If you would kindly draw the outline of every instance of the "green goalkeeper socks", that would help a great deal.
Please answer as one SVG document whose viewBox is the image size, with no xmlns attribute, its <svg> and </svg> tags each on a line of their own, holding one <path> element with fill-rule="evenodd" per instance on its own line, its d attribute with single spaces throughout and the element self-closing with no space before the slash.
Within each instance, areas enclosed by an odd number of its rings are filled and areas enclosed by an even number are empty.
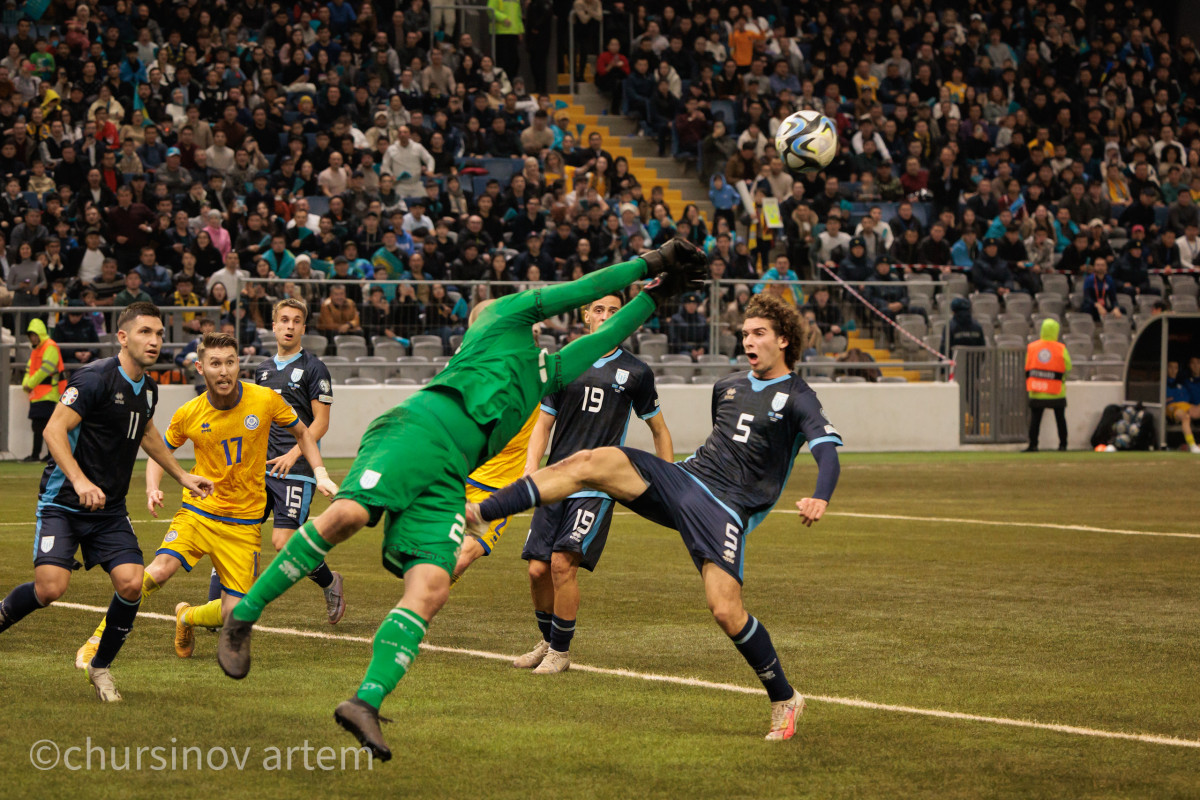
<svg viewBox="0 0 1200 800">
<path fill-rule="evenodd" d="M 366 674 L 356 696 L 378 710 L 387 695 L 391 693 L 407 672 L 409 667 L 418 654 L 420 644 L 427 630 L 427 623 L 416 613 L 399 606 L 392 610 L 378 629 L 373 641 L 372 657 Z"/>
<path fill-rule="evenodd" d="M 307 576 L 323 561 L 332 546 L 320 537 L 313 522 L 309 520 L 297 531 L 253 585 L 242 600 L 236 605 L 232 613 L 237 620 L 248 622 L 257 621 L 268 604 L 277 598 L 293 585 Z"/>
</svg>

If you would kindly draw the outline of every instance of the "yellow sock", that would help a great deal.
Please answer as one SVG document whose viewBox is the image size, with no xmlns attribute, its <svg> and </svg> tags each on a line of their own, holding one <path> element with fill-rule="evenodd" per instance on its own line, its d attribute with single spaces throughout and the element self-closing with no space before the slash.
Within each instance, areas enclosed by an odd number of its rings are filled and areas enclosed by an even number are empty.
<svg viewBox="0 0 1200 800">
<path fill-rule="evenodd" d="M 194 626 L 210 628 L 219 628 L 224 624 L 221 612 L 221 600 L 217 598 L 201 606 L 189 608 L 184 614 L 184 621 Z"/>
<path fill-rule="evenodd" d="M 1193 433 L 1190 432 L 1185 434 L 1185 438 L 1186 442 L 1189 446 L 1194 446 L 1196 443 L 1195 438 Z"/>
<path fill-rule="evenodd" d="M 159 584 L 156 582 L 148 572 L 144 572 L 143 583 L 141 594 L 141 601 L 143 602 L 152 594 L 160 588 Z M 106 627 L 106 616 L 100 623 L 93 633 L 93 637 L 101 637 Z"/>
</svg>

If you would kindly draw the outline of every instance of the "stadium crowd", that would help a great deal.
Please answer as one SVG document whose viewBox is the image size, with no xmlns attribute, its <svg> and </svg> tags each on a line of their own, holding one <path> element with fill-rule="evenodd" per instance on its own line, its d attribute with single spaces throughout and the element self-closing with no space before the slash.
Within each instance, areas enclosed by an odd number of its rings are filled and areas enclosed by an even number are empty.
<svg viewBox="0 0 1200 800">
<path fill-rule="evenodd" d="M 1052 270 L 1070 274 L 1076 303 L 1097 317 L 1138 311 L 1135 298 L 1160 293 L 1172 308 L 1195 302 L 1195 281 L 1174 282 L 1200 258 L 1200 130 L 1196 110 L 1200 55 L 1191 40 L 1130 0 L 1045 5 L 994 0 L 860 3 L 625 3 L 489 0 L 497 24 L 495 53 L 456 27 L 454 10 L 423 0 L 204 3 L 60 0 L 7 8 L 0 43 L 0 259 L 4 305 L 81 308 L 46 314 L 71 336 L 102 332 L 103 315 L 83 311 L 148 299 L 165 306 L 219 306 L 251 354 L 273 300 L 290 295 L 310 303 L 317 333 L 397 337 L 461 334 L 472 304 L 538 281 L 568 280 L 683 235 L 710 251 L 714 278 L 736 280 L 713 297 L 686 297 L 649 326 L 669 334 L 673 351 L 703 355 L 711 317 L 733 326 L 752 293 L 771 290 L 806 308 L 814 346 L 841 329 L 837 304 L 770 280 L 824 277 L 823 264 L 847 279 L 896 282 L 873 290 L 872 299 L 892 315 L 910 310 L 903 274 L 922 264 L 941 272 L 964 269 L 980 292 L 1036 294 Z M 696 160 L 716 213 L 667 206 L 660 186 L 642 187 L 624 158 L 612 158 L 598 133 L 580 131 L 545 93 L 549 36 L 577 24 L 578 63 L 612 99 L 611 112 L 632 115 L 665 152 Z M 825 173 L 792 176 L 772 153 L 778 122 L 797 109 L 819 109 L 837 122 L 842 151 Z M 765 199 L 779 200 L 782 227 L 772 226 Z M 576 320 L 566 318 L 554 333 L 568 337 Z M 525 47 L 532 86 L 519 73 Z"/>
</svg>

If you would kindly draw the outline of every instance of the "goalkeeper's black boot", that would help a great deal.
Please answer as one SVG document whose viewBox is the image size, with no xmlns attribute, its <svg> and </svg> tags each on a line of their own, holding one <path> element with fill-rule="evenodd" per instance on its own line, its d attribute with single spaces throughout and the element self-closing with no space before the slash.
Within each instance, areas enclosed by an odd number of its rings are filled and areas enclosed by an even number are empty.
<svg viewBox="0 0 1200 800">
<path fill-rule="evenodd" d="M 239 620 L 230 614 L 220 631 L 217 654 L 218 663 L 227 676 L 240 680 L 248 674 L 251 660 L 250 641 L 253 623 Z"/>
<path fill-rule="evenodd" d="M 335 721 L 342 727 L 356 737 L 361 746 L 370 751 L 374 757 L 382 761 L 389 761 L 393 754 L 384 741 L 380 726 L 380 719 L 377 709 L 355 696 L 337 705 L 334 715 Z"/>
</svg>

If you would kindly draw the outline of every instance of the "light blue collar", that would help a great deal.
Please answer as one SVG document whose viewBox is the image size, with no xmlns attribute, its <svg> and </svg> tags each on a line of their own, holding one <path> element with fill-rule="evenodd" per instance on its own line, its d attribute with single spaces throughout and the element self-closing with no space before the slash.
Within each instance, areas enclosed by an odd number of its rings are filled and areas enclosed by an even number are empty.
<svg viewBox="0 0 1200 800">
<path fill-rule="evenodd" d="M 132 380 L 120 364 L 118 364 L 118 369 L 120 374 L 130 385 L 136 393 L 141 391 L 145 381 L 145 377 L 144 376 L 136 382 Z"/>
<path fill-rule="evenodd" d="M 770 386 L 787 380 L 792 377 L 792 373 L 786 374 L 777 378 L 765 381 L 756 377 L 751 370 L 748 376 L 751 385 L 752 391 L 759 392 Z"/>
<path fill-rule="evenodd" d="M 594 362 L 593 367 L 598 368 L 614 360 L 622 354 L 622 350 L 618 347 L 613 353 Z"/>
<path fill-rule="evenodd" d="M 277 369 L 281 370 L 299 358 L 303 355 L 303 348 L 294 355 L 283 361 L 280 360 L 278 355 L 274 356 L 273 359 Z"/>
</svg>

